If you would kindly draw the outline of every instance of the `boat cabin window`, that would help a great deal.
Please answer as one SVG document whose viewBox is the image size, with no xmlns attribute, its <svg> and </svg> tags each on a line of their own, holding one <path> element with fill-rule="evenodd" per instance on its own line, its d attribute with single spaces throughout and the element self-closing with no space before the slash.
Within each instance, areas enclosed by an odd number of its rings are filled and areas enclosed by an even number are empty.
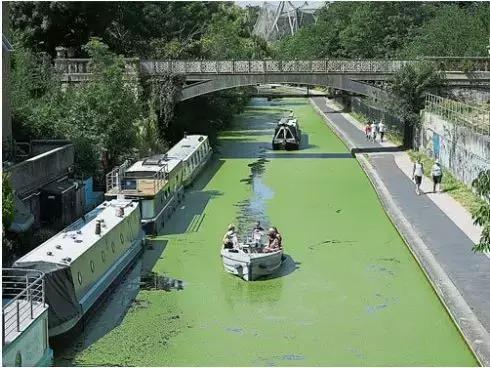
<svg viewBox="0 0 490 368">
<path fill-rule="evenodd" d="M 82 282 L 83 280 L 81 272 L 79 271 L 77 275 L 77 277 L 79 285 L 82 285 Z"/>
<path fill-rule="evenodd" d="M 124 236 L 121 232 L 120 236 L 120 240 L 122 245 L 124 244 Z"/>
<path fill-rule="evenodd" d="M 106 260 L 106 256 L 104 251 L 102 251 L 101 254 L 101 259 L 104 264 Z"/>
<path fill-rule="evenodd" d="M 111 242 L 111 248 L 113 253 L 115 253 L 115 243 L 113 242 Z"/>
<path fill-rule="evenodd" d="M 93 274 L 95 270 L 95 264 L 93 260 L 90 261 L 90 267 Z"/>
</svg>

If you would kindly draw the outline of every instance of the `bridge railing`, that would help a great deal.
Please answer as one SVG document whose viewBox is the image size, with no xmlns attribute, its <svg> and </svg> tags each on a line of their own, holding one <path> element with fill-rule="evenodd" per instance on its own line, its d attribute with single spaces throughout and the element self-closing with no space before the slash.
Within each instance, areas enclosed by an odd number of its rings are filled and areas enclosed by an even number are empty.
<svg viewBox="0 0 490 368">
<path fill-rule="evenodd" d="M 59 72 L 63 74 L 78 75 L 87 75 L 91 74 L 90 65 L 91 59 L 87 58 L 56 58 L 54 61 L 55 69 Z M 125 70 L 127 74 L 133 74 L 135 75 L 139 73 L 139 58 L 128 58 L 124 59 L 125 63 Z"/>
<path fill-rule="evenodd" d="M 462 71 L 466 72 L 477 71 L 490 71 L 490 57 L 443 57 L 427 56 L 425 57 L 420 57 L 419 60 L 427 61 L 433 63 L 437 69 L 447 71 Z"/>
<path fill-rule="evenodd" d="M 189 74 L 249 74 L 272 73 L 287 73 L 308 72 L 317 73 L 340 72 L 382 72 L 391 73 L 399 69 L 410 61 L 396 60 L 343 60 L 326 59 L 322 60 L 232 60 L 220 61 L 216 60 L 212 61 L 208 60 L 198 61 L 172 60 L 157 60 L 141 61 L 140 64 L 141 71 L 145 74 L 159 74 L 167 72 Z"/>
<path fill-rule="evenodd" d="M 306 60 L 202 60 L 198 61 L 190 60 L 147 60 L 141 61 L 136 58 L 125 59 L 126 73 L 135 75 L 139 72 L 149 75 L 160 74 L 168 72 L 183 74 L 248 74 L 293 73 L 333 73 L 337 72 L 344 73 L 385 73 L 390 74 L 397 71 L 404 65 L 424 61 L 434 63 L 439 70 L 460 72 L 483 71 L 490 71 L 490 57 L 425 57 L 414 60 L 391 60 L 369 59 L 360 60 L 338 59 Z M 55 63 L 56 69 L 63 74 L 83 77 L 90 74 L 90 59 L 74 58 L 56 58 Z"/>
<path fill-rule="evenodd" d="M 486 135 L 490 135 L 490 111 L 474 106 L 465 104 L 460 102 L 434 95 L 430 94 L 426 95 L 425 107 L 425 111 L 438 115 L 446 120 L 456 124 L 464 125 L 470 128 L 475 132 Z"/>
</svg>

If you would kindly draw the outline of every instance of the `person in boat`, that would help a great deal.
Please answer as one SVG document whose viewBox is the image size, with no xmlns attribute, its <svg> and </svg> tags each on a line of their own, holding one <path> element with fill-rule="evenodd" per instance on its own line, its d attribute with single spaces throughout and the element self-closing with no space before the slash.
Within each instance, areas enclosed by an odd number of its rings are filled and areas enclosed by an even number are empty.
<svg viewBox="0 0 490 368">
<path fill-rule="evenodd" d="M 290 110 L 289 113 L 289 118 L 294 118 L 294 114 L 293 110 Z"/>
<path fill-rule="evenodd" d="M 256 247 L 260 245 L 262 234 L 263 236 L 264 228 L 261 226 L 260 221 L 257 221 L 252 231 L 252 238 L 254 242 Z"/>
<path fill-rule="evenodd" d="M 236 237 L 235 226 L 231 223 L 228 227 L 228 229 L 223 238 L 223 245 L 224 249 L 233 249 L 235 246 L 236 241 Z"/>
<path fill-rule="evenodd" d="M 282 237 L 280 233 L 278 231 L 276 227 L 271 227 L 268 232 L 269 239 L 269 243 L 267 247 L 263 250 L 266 252 L 274 252 L 282 249 Z"/>
</svg>

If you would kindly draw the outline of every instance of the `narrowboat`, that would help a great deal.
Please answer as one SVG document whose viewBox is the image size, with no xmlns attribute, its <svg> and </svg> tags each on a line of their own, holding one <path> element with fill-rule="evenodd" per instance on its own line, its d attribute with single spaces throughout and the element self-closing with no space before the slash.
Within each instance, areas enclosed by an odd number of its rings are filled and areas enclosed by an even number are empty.
<svg viewBox="0 0 490 368">
<path fill-rule="evenodd" d="M 288 150 L 299 149 L 300 144 L 301 140 L 301 131 L 297 119 L 291 117 L 287 117 L 281 119 L 276 126 L 272 142 L 272 146 L 273 150 L 284 149 Z"/>
<path fill-rule="evenodd" d="M 77 323 L 122 272 L 127 268 L 142 249 L 144 234 L 141 228 L 139 203 L 128 200 L 119 199 L 106 201 L 60 232 L 15 262 L 13 267 L 18 268 L 36 270 L 44 273 L 45 300 L 49 307 L 49 336 L 56 336 L 71 330 Z"/>
<path fill-rule="evenodd" d="M 212 149 L 210 145 L 208 137 L 204 135 L 184 135 L 184 138 L 167 152 L 168 157 L 172 158 L 181 159 L 183 162 L 183 183 L 185 187 L 189 186 L 202 170 L 209 161 L 212 155 Z"/>
<path fill-rule="evenodd" d="M 107 188 L 106 199 L 116 198 L 120 196 L 140 203 L 141 211 L 141 223 L 146 234 L 155 234 L 164 227 L 165 221 L 169 218 L 184 195 L 183 190 L 183 163 L 181 159 L 174 158 L 170 157 L 166 154 L 160 154 L 138 161 L 128 168 L 127 163 L 107 174 L 106 181 Z"/>
<path fill-rule="evenodd" d="M 212 156 L 212 150 L 207 135 L 185 135 L 180 141 L 165 154 L 155 155 L 139 161 L 130 166 L 128 162 L 116 168 L 106 176 L 106 198 L 110 199 L 119 196 L 140 202 L 141 208 L 141 219 L 144 231 L 148 234 L 155 234 L 160 231 L 184 197 L 184 187 L 192 184 L 196 177 L 203 169 Z"/>
</svg>

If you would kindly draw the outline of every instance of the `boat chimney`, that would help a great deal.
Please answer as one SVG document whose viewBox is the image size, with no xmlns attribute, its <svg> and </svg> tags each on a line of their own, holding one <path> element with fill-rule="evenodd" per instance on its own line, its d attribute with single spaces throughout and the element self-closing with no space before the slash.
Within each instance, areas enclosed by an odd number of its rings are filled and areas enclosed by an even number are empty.
<svg viewBox="0 0 490 368">
<path fill-rule="evenodd" d="M 183 138 L 187 138 L 187 133 L 188 132 L 184 131 L 184 135 Z"/>
<path fill-rule="evenodd" d="M 95 228 L 95 233 L 96 235 L 100 235 L 101 233 L 101 224 L 99 220 L 97 220 Z"/>
</svg>

